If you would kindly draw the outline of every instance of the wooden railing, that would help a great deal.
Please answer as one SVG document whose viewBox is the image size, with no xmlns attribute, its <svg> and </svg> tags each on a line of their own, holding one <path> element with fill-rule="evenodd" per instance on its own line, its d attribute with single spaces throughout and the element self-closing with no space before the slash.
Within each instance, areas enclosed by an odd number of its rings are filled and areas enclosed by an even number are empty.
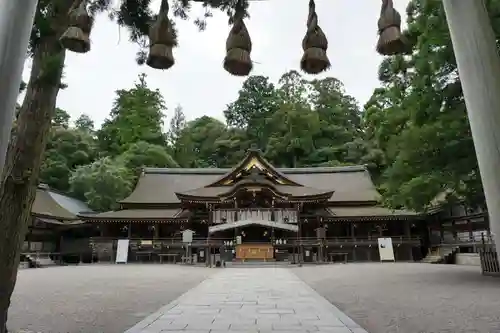
<svg viewBox="0 0 500 333">
<path fill-rule="evenodd" d="M 482 273 L 483 275 L 494 276 L 500 277 L 500 259 L 496 249 L 494 241 L 492 235 L 485 235 L 484 232 L 481 236 L 481 243 L 479 251 L 480 260 Z"/>
<path fill-rule="evenodd" d="M 440 243 L 434 245 L 441 245 L 439 244 L 448 245 L 473 245 L 488 244 L 492 244 L 493 240 L 491 235 L 477 235 L 469 236 L 459 235 L 458 237 L 452 238 L 440 239 Z"/>
<path fill-rule="evenodd" d="M 323 245 L 369 245 L 378 244 L 378 237 L 328 237 L 323 239 Z M 420 244 L 422 238 L 418 237 L 394 236 L 389 238 L 391 238 L 393 244 Z M 297 243 L 305 245 L 310 244 L 319 244 L 320 242 L 319 238 L 309 237 L 302 237 L 304 238 L 292 239 L 288 240 L 293 244 L 297 244 Z"/>
<path fill-rule="evenodd" d="M 237 244 L 235 238 L 194 238 L 189 247 L 184 244 L 181 237 L 150 239 L 132 238 L 129 243 L 130 257 L 131 261 L 140 261 L 144 257 L 149 261 L 157 261 L 161 262 L 162 260 L 178 262 L 185 256 L 189 249 L 195 248 L 199 252 L 206 253 L 206 248 L 210 247 L 213 249 L 235 249 Z M 378 241 L 376 237 L 335 237 L 320 239 L 312 237 L 304 237 L 300 238 L 278 238 L 274 240 L 273 246 L 277 249 L 283 250 L 305 246 L 317 247 L 318 246 L 328 247 L 332 249 L 358 246 L 369 247 L 367 246 L 376 247 Z M 61 255 L 68 255 L 75 256 L 78 261 L 88 262 L 101 261 L 108 261 L 113 262 L 116 255 L 117 249 L 118 238 L 96 237 L 85 240 L 81 239 L 78 243 L 78 248 L 72 247 L 69 252 L 62 248 Z M 399 236 L 395 237 L 391 237 L 395 247 L 406 244 L 417 247 L 420 243 L 420 239 L 416 237 L 408 237 Z M 243 241 L 243 245 L 252 243 Z M 264 241 L 255 243 L 267 243 Z"/>
<path fill-rule="evenodd" d="M 297 211 L 292 209 L 273 209 L 269 208 L 247 209 L 238 209 L 231 209 L 215 210 L 213 213 L 213 219 L 214 223 L 230 223 L 242 220 L 250 220 L 252 219 L 268 221 L 273 221 L 289 223 L 297 223 Z"/>
<path fill-rule="evenodd" d="M 134 238 L 130 239 L 130 243 L 137 247 L 171 246 L 175 247 L 184 245 L 181 237 L 171 238 L 145 239 Z M 378 243 L 378 237 L 327 237 L 322 240 L 324 245 L 348 244 L 369 245 Z M 291 237 L 289 238 L 277 238 L 273 241 L 275 245 L 319 245 L 321 240 L 315 237 L 305 237 L 297 238 Z M 194 238 L 190 246 L 221 245 L 236 245 L 236 240 L 233 238 Z M 393 244 L 419 244 L 421 240 L 419 237 L 394 236 L 396 237 L 391 237 Z M 117 238 L 109 238 L 98 237 L 89 239 L 89 244 L 95 246 L 100 244 L 111 243 L 116 247 Z M 267 243 L 264 241 L 244 242 L 245 243 Z"/>
</svg>

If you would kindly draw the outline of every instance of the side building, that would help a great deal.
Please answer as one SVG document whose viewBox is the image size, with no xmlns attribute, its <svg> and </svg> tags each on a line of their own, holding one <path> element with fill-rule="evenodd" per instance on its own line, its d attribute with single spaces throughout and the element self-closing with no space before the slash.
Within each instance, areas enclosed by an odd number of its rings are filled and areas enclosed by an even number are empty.
<svg viewBox="0 0 500 333">
<path fill-rule="evenodd" d="M 51 189 L 45 184 L 40 184 L 37 189 L 35 199 L 31 211 L 31 215 L 22 249 L 22 260 L 38 260 L 41 258 L 57 261 L 64 256 L 66 261 L 71 261 L 70 257 L 80 257 L 80 248 L 74 246 L 79 239 L 84 240 L 90 236 L 95 235 L 94 226 L 84 223 L 77 215 L 81 213 L 90 213 L 93 211 L 83 202 Z"/>
<path fill-rule="evenodd" d="M 429 241 L 426 216 L 411 211 L 386 209 L 378 204 L 380 197 L 365 166 L 293 168 L 276 168 L 267 161 L 258 150 L 250 150 L 241 162 L 231 169 L 212 168 L 202 169 L 158 168 L 145 168 L 132 194 L 120 202 L 121 210 L 94 214 L 78 214 L 80 219 L 94 226 L 101 236 L 92 238 L 92 246 L 98 252 L 113 253 L 116 249 L 116 239 L 130 238 L 130 260 L 178 260 L 189 252 L 189 257 L 201 263 L 214 256 L 226 260 L 281 260 L 310 262 L 315 261 L 380 261 L 377 238 L 391 236 L 396 260 L 419 260 Z M 183 230 L 193 230 L 194 237 L 188 249 L 183 243 L 181 234 Z"/>
</svg>

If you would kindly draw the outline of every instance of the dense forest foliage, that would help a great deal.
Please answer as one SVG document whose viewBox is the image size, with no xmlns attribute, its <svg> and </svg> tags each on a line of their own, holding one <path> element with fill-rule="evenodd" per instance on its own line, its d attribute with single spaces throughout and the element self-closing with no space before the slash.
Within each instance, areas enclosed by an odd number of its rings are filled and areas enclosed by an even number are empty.
<svg viewBox="0 0 500 333">
<path fill-rule="evenodd" d="M 115 201 L 127 195 L 132 189 L 142 167 L 232 167 L 242 158 L 249 147 L 257 146 L 274 165 L 285 167 L 314 166 L 331 166 L 349 164 L 377 164 L 376 157 L 365 140 L 362 125 L 362 113 L 355 100 L 345 93 L 341 82 L 333 78 L 307 81 L 295 70 L 284 74 L 276 85 L 263 76 L 249 76 L 240 89 L 238 98 L 224 110 L 225 122 L 205 116 L 187 122 L 181 106 L 169 112 L 160 93 L 148 88 L 145 75 L 141 75 L 131 89 L 117 91 L 113 107 L 100 129 L 95 129 L 92 120 L 86 115 L 82 115 L 71 125 L 68 113 L 58 108 L 52 123 L 51 135 L 47 143 L 39 180 L 55 189 L 71 194 L 88 202 L 93 209 L 100 210 L 116 208 Z M 163 124 L 167 118 L 170 124 Z"/>
<path fill-rule="evenodd" d="M 41 180 L 54 188 L 74 195 L 85 200 L 96 210 L 116 209 L 115 201 L 131 192 L 142 166 L 169 167 L 230 167 L 239 161 L 250 146 L 257 146 L 273 164 L 280 167 L 329 166 L 364 164 L 368 166 L 387 206 L 425 210 L 437 196 L 447 192 L 449 200 L 464 199 L 473 204 L 482 205 L 484 198 L 455 60 L 441 2 L 435 1 L 411 1 L 408 10 L 408 27 L 406 33 L 412 44 L 413 51 L 407 55 L 386 57 L 379 66 L 380 85 L 363 108 L 345 92 L 342 83 L 333 77 L 308 81 L 296 71 L 286 72 L 276 84 L 263 76 L 250 76 L 243 84 L 236 99 L 224 110 L 225 122 L 207 116 L 187 121 L 181 106 L 168 111 L 161 94 L 148 88 L 145 76 L 140 76 L 133 89 L 117 91 L 114 105 L 102 127 L 94 130 L 92 120 L 83 115 L 70 127 L 68 113 L 58 109 L 54 120 L 41 171 Z M 489 4 L 492 17 L 499 9 L 493 0 Z"/>
</svg>

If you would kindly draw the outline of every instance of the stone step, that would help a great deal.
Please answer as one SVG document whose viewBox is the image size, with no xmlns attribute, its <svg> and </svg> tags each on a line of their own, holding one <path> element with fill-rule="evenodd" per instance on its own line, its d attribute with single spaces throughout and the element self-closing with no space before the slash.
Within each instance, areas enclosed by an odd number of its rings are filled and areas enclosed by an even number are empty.
<svg viewBox="0 0 500 333">
<path fill-rule="evenodd" d="M 36 266 L 39 267 L 55 266 L 57 264 L 49 257 L 38 257 L 30 255 L 25 256 L 34 263 L 36 263 Z"/>
<path fill-rule="evenodd" d="M 230 267 L 253 266 L 261 267 L 262 266 L 283 266 L 290 265 L 290 262 L 274 261 L 260 261 L 254 260 L 252 261 L 240 261 L 226 262 L 226 267 Z"/>
</svg>

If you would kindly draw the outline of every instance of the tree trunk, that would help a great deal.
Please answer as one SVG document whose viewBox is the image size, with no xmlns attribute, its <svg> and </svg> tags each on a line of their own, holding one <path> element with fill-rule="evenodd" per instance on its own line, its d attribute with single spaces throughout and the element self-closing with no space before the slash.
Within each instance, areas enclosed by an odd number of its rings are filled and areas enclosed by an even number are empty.
<svg viewBox="0 0 500 333">
<path fill-rule="evenodd" d="M 41 162 L 53 115 L 55 110 L 56 100 L 60 88 L 65 56 L 65 50 L 60 47 L 58 33 L 42 38 L 34 52 L 30 79 L 26 91 L 26 95 L 22 104 L 17 122 L 17 130 L 10 143 L 3 175 L 3 182 L 0 193 L 0 333 L 7 333 L 6 322 L 10 300 L 16 281 L 21 249 L 24 241 L 27 225 L 31 215 L 31 209 L 35 196 Z"/>
</svg>

